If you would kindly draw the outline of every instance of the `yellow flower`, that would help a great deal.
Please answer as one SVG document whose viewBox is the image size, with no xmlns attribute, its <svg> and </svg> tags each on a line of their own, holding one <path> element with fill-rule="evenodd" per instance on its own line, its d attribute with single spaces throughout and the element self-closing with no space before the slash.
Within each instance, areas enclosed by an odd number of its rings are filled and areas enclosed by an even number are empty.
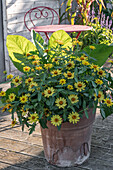
<svg viewBox="0 0 113 170">
<path fill-rule="evenodd" d="M 35 72 L 35 71 L 32 67 L 31 72 Z"/>
<path fill-rule="evenodd" d="M 27 58 L 30 59 L 38 60 L 40 58 L 36 55 L 34 55 Z"/>
<path fill-rule="evenodd" d="M 100 77 L 105 77 L 106 74 L 105 71 L 104 72 L 101 68 L 97 73 L 99 76 Z"/>
<path fill-rule="evenodd" d="M 67 87 L 69 90 L 73 90 L 74 89 L 72 85 L 68 85 Z"/>
<path fill-rule="evenodd" d="M 18 76 L 16 76 L 12 81 L 13 84 L 17 86 L 20 84 L 22 79 Z"/>
<path fill-rule="evenodd" d="M 90 65 L 91 64 L 87 61 L 83 60 L 82 63 L 82 64 L 88 66 L 86 65 Z"/>
<path fill-rule="evenodd" d="M 3 71 L 4 74 L 7 74 L 7 71 Z"/>
<path fill-rule="evenodd" d="M 107 104 L 108 108 L 109 107 L 113 105 L 113 101 L 112 103 L 111 99 L 107 98 L 105 100 L 104 98 L 104 103 Z"/>
<path fill-rule="evenodd" d="M 58 58 L 54 58 L 53 57 L 52 62 L 56 62 L 54 63 L 59 64 L 59 62 Z"/>
<path fill-rule="evenodd" d="M 57 76 L 61 74 L 61 71 L 57 69 L 58 70 L 54 70 L 50 72 L 53 74 L 52 77 Z"/>
<path fill-rule="evenodd" d="M 109 60 L 108 62 L 111 62 L 109 63 L 113 64 L 113 60 Z"/>
<path fill-rule="evenodd" d="M 78 100 L 78 96 L 73 94 L 71 95 L 68 96 L 68 97 L 70 100 L 72 104 L 76 103 L 80 100 Z"/>
<path fill-rule="evenodd" d="M 9 109 L 13 106 L 10 104 L 6 104 L 6 108 Z"/>
<path fill-rule="evenodd" d="M 38 84 L 37 83 L 32 81 L 29 85 L 28 91 L 32 91 L 33 92 L 36 90 L 33 88 L 38 86 Z"/>
<path fill-rule="evenodd" d="M 103 84 L 103 81 L 99 79 L 96 79 L 95 82 L 96 83 L 100 85 Z"/>
<path fill-rule="evenodd" d="M 2 109 L 2 112 L 5 112 L 7 109 L 5 105 Z"/>
<path fill-rule="evenodd" d="M 15 117 L 14 121 L 13 119 L 11 125 L 13 128 L 17 122 Z"/>
<path fill-rule="evenodd" d="M 78 92 L 79 91 L 85 90 L 86 85 L 84 84 L 86 83 L 84 83 L 80 81 L 74 84 L 74 85 Z"/>
<path fill-rule="evenodd" d="M 6 96 L 6 92 L 5 91 L 1 91 L 0 94 L 0 96 Z"/>
<path fill-rule="evenodd" d="M 81 62 L 82 61 L 89 59 L 83 55 L 80 57 Z"/>
<path fill-rule="evenodd" d="M 30 78 L 30 77 L 24 81 L 26 82 L 24 83 L 28 84 L 32 82 L 33 80 L 33 78 Z"/>
<path fill-rule="evenodd" d="M 74 77 L 74 73 L 72 73 L 69 71 L 66 72 L 68 73 L 64 73 L 64 76 L 68 79 L 73 79 Z"/>
<path fill-rule="evenodd" d="M 95 46 L 89 46 L 89 48 L 93 50 L 96 49 Z"/>
<path fill-rule="evenodd" d="M 40 64 L 40 63 L 39 59 L 38 61 L 36 60 L 31 62 L 33 63 L 31 64 L 35 65 L 35 66 Z"/>
<path fill-rule="evenodd" d="M 57 126 L 61 125 L 62 121 L 62 118 L 58 115 L 53 115 L 51 118 L 51 124 L 55 125 L 53 126 Z"/>
<path fill-rule="evenodd" d="M 66 84 L 66 80 L 64 79 L 60 79 L 60 80 L 59 84 L 63 85 Z"/>
<path fill-rule="evenodd" d="M 36 65 L 35 69 L 40 71 L 40 70 L 44 69 L 40 66 L 39 67 L 37 66 Z"/>
<path fill-rule="evenodd" d="M 22 116 L 26 116 L 28 112 L 29 109 L 24 109 L 24 105 L 21 110 L 22 112 Z"/>
<path fill-rule="evenodd" d="M 13 77 L 12 73 L 11 75 L 10 73 L 8 76 L 7 74 L 7 79 L 12 79 Z"/>
<path fill-rule="evenodd" d="M 83 42 L 79 42 L 81 41 L 78 42 L 79 46 L 82 46 L 83 44 Z"/>
<path fill-rule="evenodd" d="M 66 68 L 69 70 L 75 67 L 75 66 L 74 62 L 70 60 L 67 64 Z"/>
<path fill-rule="evenodd" d="M 44 113 L 47 118 L 51 113 L 49 109 L 48 108 L 44 108 Z"/>
<path fill-rule="evenodd" d="M 97 65 L 91 64 L 90 68 L 95 70 L 94 71 L 94 72 L 99 71 L 99 66 Z"/>
<path fill-rule="evenodd" d="M 44 93 L 45 97 L 50 98 L 48 97 L 52 96 L 55 91 L 53 87 L 48 87 L 45 91 L 44 89 Z"/>
<path fill-rule="evenodd" d="M 80 118 L 78 113 L 76 111 L 75 113 L 73 112 L 69 114 L 68 118 L 70 123 L 74 123 L 72 124 L 79 122 Z"/>
<path fill-rule="evenodd" d="M 15 100 L 15 96 L 17 96 L 13 93 L 10 93 L 9 95 L 9 99 L 11 102 Z"/>
<path fill-rule="evenodd" d="M 59 98 L 57 98 L 55 102 L 58 107 L 60 108 L 64 108 L 67 104 L 66 103 L 66 99 L 61 97 Z"/>
<path fill-rule="evenodd" d="M 38 121 L 39 117 L 37 113 L 33 113 L 35 114 L 30 114 L 30 117 L 28 117 L 30 123 L 36 123 Z"/>
<path fill-rule="evenodd" d="M 47 69 L 52 68 L 54 66 L 51 64 L 44 64 L 44 67 Z"/>
<path fill-rule="evenodd" d="M 63 45 L 64 44 L 62 40 L 56 40 L 54 41 L 60 45 Z"/>
<path fill-rule="evenodd" d="M 98 102 L 102 102 L 100 101 L 104 100 L 104 96 L 103 92 L 99 91 L 98 93 L 98 97 L 95 92 L 95 94 L 94 95 L 96 101 L 98 98 Z"/>
<path fill-rule="evenodd" d="M 23 71 L 25 72 L 29 72 L 31 68 L 29 66 L 25 66 L 24 68 L 23 66 Z"/>
<path fill-rule="evenodd" d="M 50 50 L 49 49 L 45 49 L 44 52 L 48 53 Z"/>
<path fill-rule="evenodd" d="M 26 103 L 28 100 L 28 96 L 24 95 L 23 94 L 20 98 L 21 103 Z"/>
</svg>

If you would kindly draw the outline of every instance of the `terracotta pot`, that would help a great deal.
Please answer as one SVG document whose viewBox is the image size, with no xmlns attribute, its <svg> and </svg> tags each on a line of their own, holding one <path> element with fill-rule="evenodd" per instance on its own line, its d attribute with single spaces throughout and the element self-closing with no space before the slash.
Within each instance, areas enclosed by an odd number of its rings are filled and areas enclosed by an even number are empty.
<svg viewBox="0 0 113 170">
<path fill-rule="evenodd" d="M 92 125 L 94 121 L 95 117 L 95 114 L 92 113 L 92 109 L 89 109 L 88 113 L 89 117 L 88 120 L 85 116 L 85 113 L 82 119 L 76 124 L 68 123 L 70 122 L 63 123 L 60 131 L 58 131 L 57 127 L 53 126 L 50 122 L 47 123 L 48 129 L 45 129 L 41 128 L 42 138 L 43 142 L 44 150 L 45 157 L 48 162 L 54 165 L 61 167 L 68 167 L 82 164 L 88 158 L 90 154 L 91 135 L 92 131 Z"/>
</svg>

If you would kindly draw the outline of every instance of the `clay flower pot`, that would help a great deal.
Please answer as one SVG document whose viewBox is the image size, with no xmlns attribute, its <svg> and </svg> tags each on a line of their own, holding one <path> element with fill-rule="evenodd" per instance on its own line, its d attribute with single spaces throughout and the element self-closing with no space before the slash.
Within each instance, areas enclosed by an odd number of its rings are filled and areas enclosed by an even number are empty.
<svg viewBox="0 0 113 170">
<path fill-rule="evenodd" d="M 91 136 L 92 130 L 92 126 L 95 118 L 95 114 L 92 113 L 92 109 L 89 109 L 88 113 L 89 117 L 88 120 L 85 115 L 85 113 L 82 119 L 76 124 L 68 123 L 70 122 L 63 123 L 61 128 L 59 132 L 57 128 L 58 127 L 53 126 L 50 122 L 47 123 L 48 129 L 45 129 L 41 128 L 42 138 L 43 142 L 44 150 L 45 157 L 48 162 L 54 165 L 61 167 L 69 167 L 82 164 L 83 162 L 87 160 L 90 154 Z"/>
</svg>

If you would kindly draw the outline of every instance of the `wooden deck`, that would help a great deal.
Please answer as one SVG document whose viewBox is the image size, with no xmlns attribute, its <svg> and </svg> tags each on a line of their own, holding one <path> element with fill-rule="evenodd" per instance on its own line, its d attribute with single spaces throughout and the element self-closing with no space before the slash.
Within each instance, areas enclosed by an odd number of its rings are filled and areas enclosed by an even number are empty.
<svg viewBox="0 0 113 170">
<path fill-rule="evenodd" d="M 22 133 L 21 128 L 18 123 L 14 128 L 11 128 L 11 118 L 10 120 L 11 115 L 8 113 L 1 113 L 0 111 L 0 169 L 9 170 L 61 170 L 93 170 L 113 170 L 113 115 L 107 118 L 106 120 L 102 121 L 102 118 L 97 114 L 95 122 L 93 127 L 92 142 L 91 149 L 91 153 L 90 157 L 85 163 L 80 166 L 69 168 L 59 168 L 51 165 L 46 161 L 44 157 L 42 141 L 41 136 L 40 129 L 38 126 L 35 132 L 31 135 L 29 136 L 27 129 L 23 132 Z"/>
</svg>

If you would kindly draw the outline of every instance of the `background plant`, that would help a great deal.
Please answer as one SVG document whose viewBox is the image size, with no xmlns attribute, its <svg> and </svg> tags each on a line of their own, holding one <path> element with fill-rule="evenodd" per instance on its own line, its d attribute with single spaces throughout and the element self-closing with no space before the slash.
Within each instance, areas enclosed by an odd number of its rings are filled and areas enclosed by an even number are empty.
<svg viewBox="0 0 113 170">
<path fill-rule="evenodd" d="M 68 20 L 70 24 L 70 21 L 72 25 L 77 24 L 84 24 L 84 25 L 88 24 L 89 20 L 88 16 L 91 8 L 91 6 L 95 1 L 98 4 L 100 12 L 101 12 L 102 8 L 102 5 L 105 9 L 105 6 L 103 0 L 75 0 L 77 1 L 71 0 L 63 0 L 65 1 L 61 4 L 60 11 L 60 23 L 64 20 Z M 65 12 L 61 15 L 61 13 L 62 7 L 65 2 L 66 4 L 66 8 Z M 76 3 L 77 5 L 75 6 L 72 4 Z M 73 6 L 75 7 L 73 10 Z"/>
</svg>

